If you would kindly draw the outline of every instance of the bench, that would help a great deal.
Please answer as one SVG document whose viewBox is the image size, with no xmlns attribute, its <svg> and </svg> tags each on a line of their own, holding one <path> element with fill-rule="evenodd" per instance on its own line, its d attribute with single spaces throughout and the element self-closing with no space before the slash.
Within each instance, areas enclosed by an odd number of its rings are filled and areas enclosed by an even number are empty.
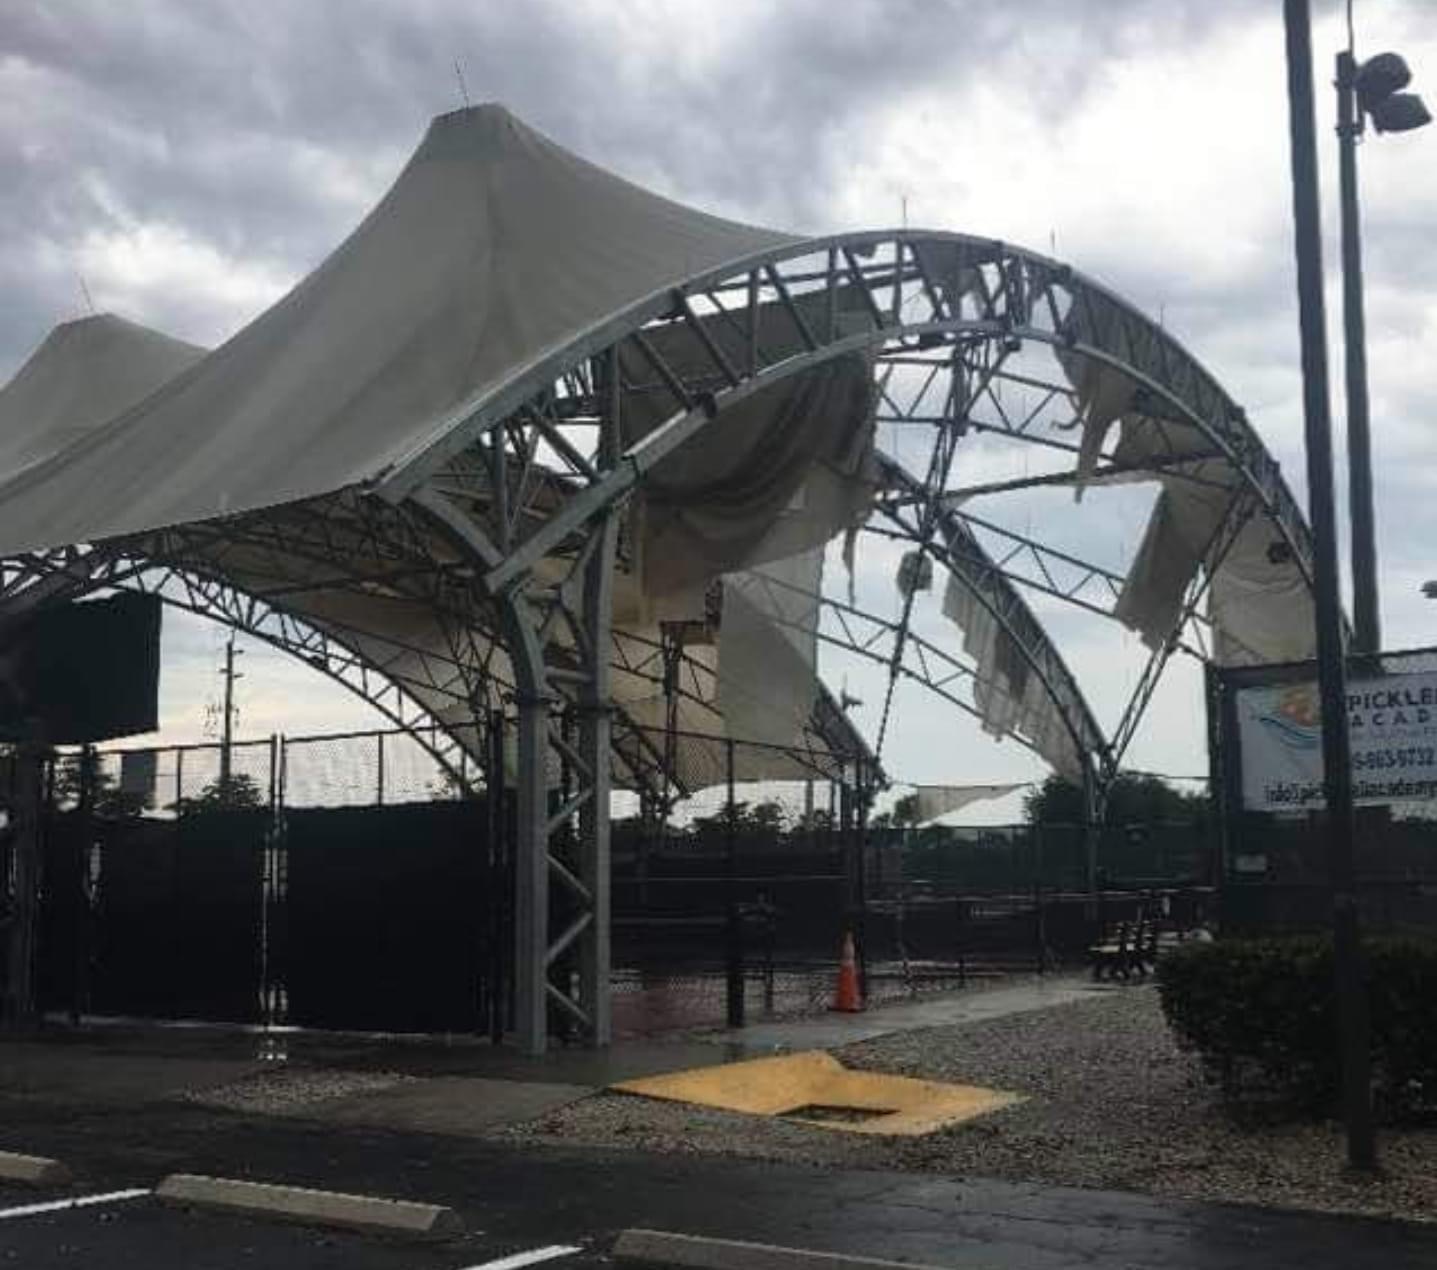
<svg viewBox="0 0 1437 1270">
<path fill-rule="evenodd" d="M 1106 973 L 1110 979 L 1120 976 L 1126 981 L 1135 974 L 1144 979 L 1156 963 L 1160 938 L 1157 921 L 1143 918 L 1136 922 L 1119 922 L 1108 937 L 1089 947 L 1088 952 L 1095 981 L 1100 981 Z"/>
</svg>

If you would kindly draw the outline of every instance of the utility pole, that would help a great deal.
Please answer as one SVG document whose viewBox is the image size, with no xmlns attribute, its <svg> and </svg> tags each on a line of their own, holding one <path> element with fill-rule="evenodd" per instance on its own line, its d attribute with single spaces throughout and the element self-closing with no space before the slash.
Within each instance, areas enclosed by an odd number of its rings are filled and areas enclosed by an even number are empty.
<svg viewBox="0 0 1437 1270">
<path fill-rule="evenodd" d="M 1368 1006 L 1362 968 L 1355 878 L 1353 801 L 1342 618 L 1340 602 L 1325 313 L 1309 0 L 1284 0 L 1292 178 L 1310 524 L 1313 538 L 1313 591 L 1322 731 L 1323 765 L 1333 926 L 1339 1050 L 1349 1164 L 1356 1170 L 1376 1168 L 1376 1146 L 1371 1097 Z"/>
<path fill-rule="evenodd" d="M 243 675 L 235 670 L 235 657 L 244 653 L 242 649 L 236 650 L 234 636 L 231 632 L 226 644 L 225 664 L 223 674 L 224 682 L 222 732 L 219 787 L 222 799 L 228 800 L 231 795 L 232 758 L 234 707 L 234 684 Z"/>
</svg>

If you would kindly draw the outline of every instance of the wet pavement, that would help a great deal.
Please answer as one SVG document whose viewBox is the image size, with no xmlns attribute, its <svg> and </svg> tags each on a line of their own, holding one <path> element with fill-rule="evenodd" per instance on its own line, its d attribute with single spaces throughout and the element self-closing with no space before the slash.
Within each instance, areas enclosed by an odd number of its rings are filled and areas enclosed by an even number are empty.
<svg viewBox="0 0 1437 1270">
<path fill-rule="evenodd" d="M 1049 978 L 909 1003 L 850 1017 L 828 1016 L 671 1040 L 621 1044 L 608 1051 L 558 1050 L 536 1061 L 467 1037 L 410 1039 L 123 1026 L 0 1041 L 0 1150 L 55 1156 L 76 1174 L 73 1186 L 43 1193 L 0 1187 L 0 1266 L 335 1267 L 471 1270 L 497 1258 L 558 1244 L 577 1248 L 554 1265 L 597 1266 L 620 1228 L 637 1226 L 960 1267 L 1174 1267 L 1178 1270 L 1334 1270 L 1371 1265 L 1396 1270 L 1437 1265 L 1437 1227 L 956 1177 L 816 1168 L 727 1158 L 504 1143 L 483 1136 L 496 1125 L 530 1117 L 610 1082 L 768 1052 L 842 1044 L 898 1030 L 986 1019 L 1078 1000 L 1095 990 L 1081 981 Z M 162 1209 L 144 1195 L 72 1210 L 4 1213 L 67 1196 L 150 1188 L 176 1170 L 447 1204 L 464 1215 L 470 1233 L 458 1245 L 400 1249 L 372 1238 Z M 266 1111 L 262 1101 L 228 1108 L 194 1102 L 194 1091 L 248 1091 L 310 1078 L 337 1081 L 367 1073 L 343 1096 Z"/>
<path fill-rule="evenodd" d="M 28 1267 L 122 1266 L 191 1267 L 277 1266 L 472 1267 L 515 1251 L 560 1244 L 585 1249 L 560 1265 L 596 1265 L 620 1228 L 638 1226 L 917 1261 L 939 1266 L 1071 1270 L 1075 1267 L 1173 1267 L 1177 1270 L 1341 1270 L 1370 1265 L 1401 1270 L 1437 1265 L 1437 1228 L 1220 1205 L 1173 1203 L 1129 1195 L 958 1178 L 818 1169 L 724 1159 L 561 1148 L 520 1148 L 464 1138 L 240 1117 L 182 1105 L 58 1110 L 0 1095 L 4 1145 L 64 1158 L 78 1174 L 74 1191 L 149 1187 L 171 1170 L 196 1171 L 449 1204 L 465 1217 L 470 1233 L 461 1244 L 401 1249 L 371 1238 L 160 1209 L 150 1199 L 0 1221 L 0 1259 Z M 0 1192 L 0 1207 L 8 1207 L 21 1192 Z"/>
<path fill-rule="evenodd" d="M 781 1049 L 790 1050 L 835 1048 L 902 1031 L 986 1021 L 1090 998 L 1095 993 L 1115 990 L 1092 983 L 1082 975 L 1034 977 L 977 991 L 956 992 L 885 1005 L 856 1014 L 825 1013 L 808 1017 L 756 1022 L 740 1030 L 722 1030 L 704 1034 L 702 1038 L 758 1053 Z"/>
</svg>

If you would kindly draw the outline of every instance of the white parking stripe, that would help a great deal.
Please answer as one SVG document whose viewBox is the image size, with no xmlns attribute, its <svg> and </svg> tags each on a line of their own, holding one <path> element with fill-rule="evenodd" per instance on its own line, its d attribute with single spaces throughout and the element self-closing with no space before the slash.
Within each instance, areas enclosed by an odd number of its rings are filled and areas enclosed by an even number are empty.
<svg viewBox="0 0 1437 1270">
<path fill-rule="evenodd" d="M 0 1210 L 0 1219 L 19 1218 L 133 1199 L 152 1194 L 148 1188 L 139 1188 L 94 1195 L 88 1195 L 55 1201 L 44 1202 Z"/>
<path fill-rule="evenodd" d="M 514 1270 L 571 1255 L 582 1251 L 581 1246 L 553 1245 L 518 1253 L 496 1260 L 469 1267 L 466 1270 Z"/>
</svg>

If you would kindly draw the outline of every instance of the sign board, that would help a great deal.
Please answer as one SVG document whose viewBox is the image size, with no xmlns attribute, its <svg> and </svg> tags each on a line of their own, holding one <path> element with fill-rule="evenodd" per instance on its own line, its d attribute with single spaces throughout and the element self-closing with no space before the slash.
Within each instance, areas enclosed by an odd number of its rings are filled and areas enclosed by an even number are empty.
<svg viewBox="0 0 1437 1270">
<path fill-rule="evenodd" d="M 1356 803 L 1374 805 L 1437 799 L 1437 671 L 1349 680 L 1347 697 L 1352 756 L 1353 797 Z M 1320 699 L 1316 682 L 1243 688 L 1234 694 L 1241 759 L 1243 804 L 1247 809 L 1268 812 L 1292 812 L 1323 807 L 1322 754 Z"/>
<path fill-rule="evenodd" d="M 42 607 L 0 631 L 0 741 L 15 742 L 30 740 L 46 744 L 85 743 L 152 731 L 157 729 L 161 604 L 156 596 L 122 594 L 107 599 Z"/>
</svg>

